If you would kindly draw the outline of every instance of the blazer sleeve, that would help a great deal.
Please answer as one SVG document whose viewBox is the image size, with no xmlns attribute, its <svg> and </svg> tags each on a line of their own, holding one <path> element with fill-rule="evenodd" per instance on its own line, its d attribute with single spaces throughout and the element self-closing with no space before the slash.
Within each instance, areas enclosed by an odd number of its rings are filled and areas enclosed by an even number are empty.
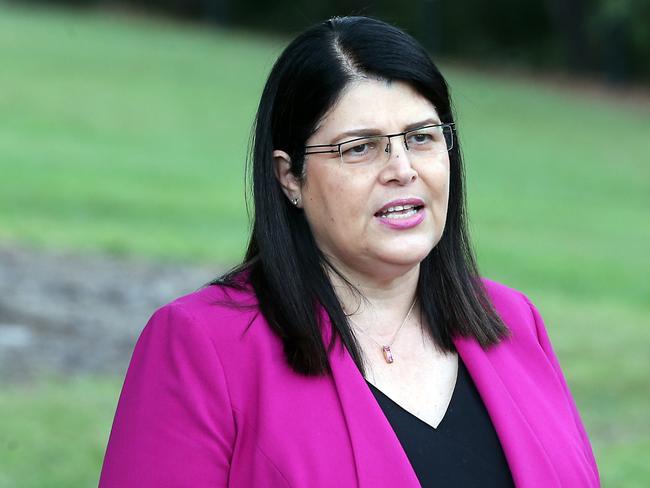
<svg viewBox="0 0 650 488">
<path fill-rule="evenodd" d="M 599 475 L 597 466 L 590 442 L 571 393 L 565 378 L 563 374 L 558 360 L 555 354 L 541 315 L 533 303 L 524 294 L 524 297 L 531 310 L 535 324 L 538 340 L 564 391 L 566 399 L 572 412 L 576 427 L 582 440 L 584 454 L 587 461 L 594 474 L 595 479 L 599 480 Z"/>
<path fill-rule="evenodd" d="M 223 369 L 211 339 L 198 321 L 178 304 L 171 303 L 156 311 L 147 324 L 137 342 L 124 382 L 107 448 L 99 484 L 99 488 L 114 488 L 219 487 L 228 485 L 229 468 L 236 430 L 233 412 Z"/>
</svg>

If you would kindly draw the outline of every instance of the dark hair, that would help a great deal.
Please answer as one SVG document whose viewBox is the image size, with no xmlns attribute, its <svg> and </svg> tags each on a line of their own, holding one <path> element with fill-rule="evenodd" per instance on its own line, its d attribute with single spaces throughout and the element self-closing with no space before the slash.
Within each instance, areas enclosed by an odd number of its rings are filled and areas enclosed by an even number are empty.
<svg viewBox="0 0 650 488">
<path fill-rule="evenodd" d="M 241 288 L 244 282 L 254 289 L 261 313 L 282 340 L 287 361 L 295 371 L 310 375 L 318 375 L 329 371 L 329 362 L 321 331 L 319 309 L 324 308 L 332 323 L 333 333 L 327 349 L 331 351 L 339 337 L 361 371 L 365 371 L 361 351 L 327 275 L 326 267 L 333 268 L 318 249 L 302 210 L 290 204 L 275 176 L 272 155 L 273 149 L 281 149 L 291 156 L 291 172 L 298 177 L 303 177 L 304 146 L 319 121 L 335 103 L 346 85 L 362 76 L 407 83 L 433 103 L 443 123 L 453 122 L 452 108 L 446 82 L 422 46 L 408 34 L 382 21 L 365 17 L 336 17 L 310 28 L 293 40 L 276 61 L 265 86 L 257 112 L 253 146 L 249 162 L 252 166 L 254 221 L 247 252 L 243 263 L 212 283 Z M 484 348 L 497 343 L 509 332 L 492 307 L 480 279 L 468 236 L 465 211 L 464 177 L 460 147 L 457 142 L 450 153 L 450 190 L 446 225 L 441 239 L 421 264 L 417 293 L 423 317 L 438 348 L 453 352 L 452 335 L 473 336 Z"/>
</svg>

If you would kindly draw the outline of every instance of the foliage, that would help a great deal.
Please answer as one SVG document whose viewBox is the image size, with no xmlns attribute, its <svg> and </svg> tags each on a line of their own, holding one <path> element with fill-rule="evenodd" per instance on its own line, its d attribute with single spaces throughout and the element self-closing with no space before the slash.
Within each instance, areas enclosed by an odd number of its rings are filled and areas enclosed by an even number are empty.
<svg viewBox="0 0 650 488">
<path fill-rule="evenodd" d="M 484 64 L 535 67 L 581 73 L 601 73 L 614 82 L 650 80 L 650 30 L 650 3 L 645 0 L 531 0 L 523 2 L 518 0 L 465 0 L 452 2 L 440 0 L 415 0 L 405 4 L 387 0 L 278 0 L 271 2 L 259 0 L 55 0 L 51 2 L 90 6 L 97 5 L 127 5 L 146 10 L 162 11 L 182 18 L 206 20 L 217 24 L 259 29 L 271 32 L 284 33 L 302 30 L 308 25 L 336 15 L 374 15 L 407 29 L 438 55 Z"/>
</svg>

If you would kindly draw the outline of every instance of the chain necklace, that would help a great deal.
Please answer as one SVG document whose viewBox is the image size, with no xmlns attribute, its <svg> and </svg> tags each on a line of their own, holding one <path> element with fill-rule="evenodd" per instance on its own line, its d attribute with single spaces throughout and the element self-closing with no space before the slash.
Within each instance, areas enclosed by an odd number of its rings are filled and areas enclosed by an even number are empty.
<svg viewBox="0 0 650 488">
<path fill-rule="evenodd" d="M 394 362 L 394 358 L 392 352 L 391 347 L 395 340 L 399 332 L 404 325 L 407 321 L 410 316 L 415 304 L 417 300 L 417 295 L 413 301 L 405 317 L 391 339 L 387 344 L 382 344 L 375 340 L 375 339 L 362 329 L 348 316 L 348 319 L 355 327 L 357 329 L 361 332 L 368 337 L 380 347 L 384 358 L 387 363 L 390 364 Z"/>
</svg>

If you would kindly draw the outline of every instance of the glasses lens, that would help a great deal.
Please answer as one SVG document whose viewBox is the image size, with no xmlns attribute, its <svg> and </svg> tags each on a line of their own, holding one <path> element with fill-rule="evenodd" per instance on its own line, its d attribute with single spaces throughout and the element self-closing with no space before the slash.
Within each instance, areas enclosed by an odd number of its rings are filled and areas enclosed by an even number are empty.
<svg viewBox="0 0 650 488">
<path fill-rule="evenodd" d="M 452 149 L 454 145 L 453 130 L 453 126 L 447 126 L 443 127 L 443 132 L 446 144 L 447 150 L 448 151 Z"/>
<path fill-rule="evenodd" d="M 441 127 L 437 126 L 431 127 L 417 129 L 406 134 L 406 140 L 409 151 L 426 154 L 440 153 L 448 151 L 452 146 L 453 140 L 451 136 L 451 128 L 448 126 Z"/>
<path fill-rule="evenodd" d="M 382 145 L 383 137 L 371 137 L 369 138 L 359 139 L 345 143 L 340 146 L 341 157 L 343 162 L 347 164 L 357 164 L 370 163 L 376 161 L 384 151 L 386 145 L 385 141 Z"/>
</svg>

